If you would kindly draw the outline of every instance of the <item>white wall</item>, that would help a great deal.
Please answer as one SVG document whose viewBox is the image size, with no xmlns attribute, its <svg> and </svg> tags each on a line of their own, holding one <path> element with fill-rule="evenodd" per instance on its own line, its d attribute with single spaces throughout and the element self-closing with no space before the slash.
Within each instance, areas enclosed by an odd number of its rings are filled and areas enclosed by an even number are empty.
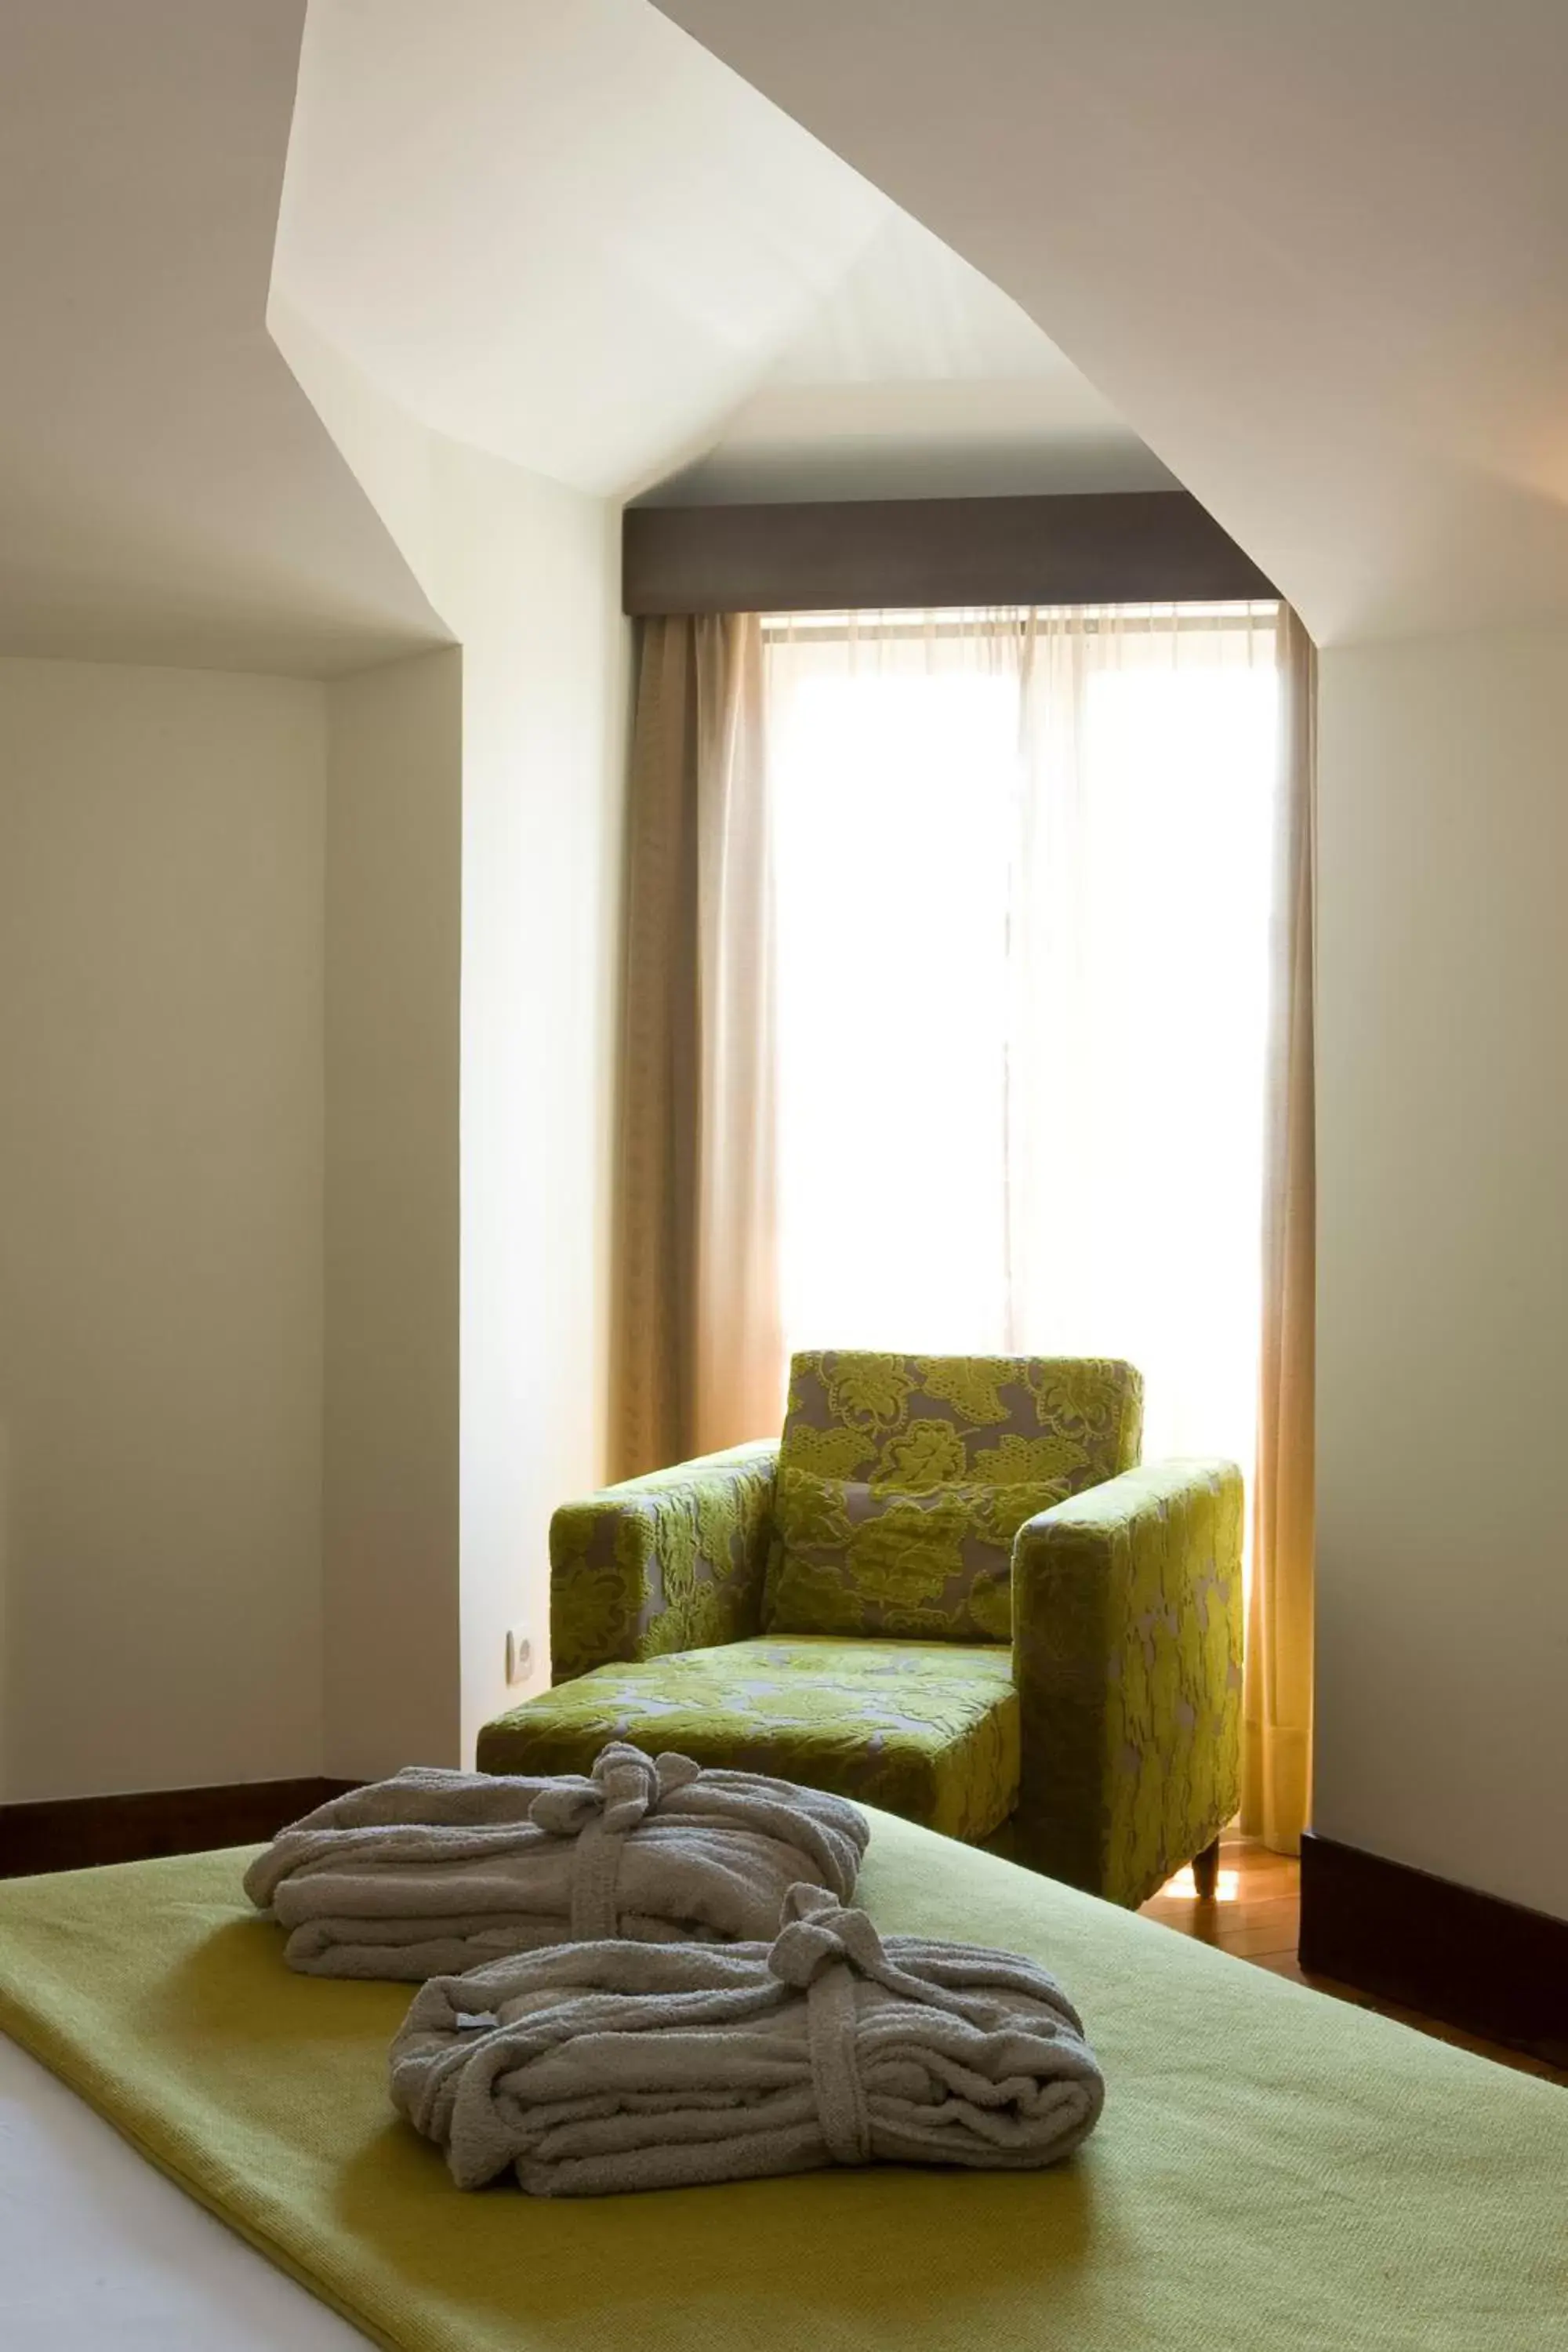
<svg viewBox="0 0 1568 2352">
<path fill-rule="evenodd" d="M 299 73 L 305 0 L 21 1 L 3 10 L 5 129 L 0 143 L 0 315 L 4 320 L 4 468 L 0 475 L 0 648 L 16 655 L 308 676 L 332 675 L 442 643 L 445 635 L 365 496 L 344 467 L 264 331 L 263 312 Z"/>
<path fill-rule="evenodd" d="M 603 1482 L 607 1399 L 609 1180 L 620 815 L 624 786 L 624 624 L 618 611 L 619 509 L 455 445 L 443 445 L 438 469 L 445 592 L 437 596 L 464 644 L 462 1103 L 462 1701 L 465 1753 L 483 1720 L 527 1694 L 504 1684 L 504 1636 L 509 1624 L 525 1624 L 535 1649 L 531 1688 L 548 1679 L 548 1520 L 556 1504 Z"/>
<path fill-rule="evenodd" d="M 321 1769 L 320 1567 L 321 1470 L 322 908 L 325 690 L 299 681 L 62 663 L 0 660 L 0 1557 L 5 1564 L 0 1794 L 12 1800 L 306 1773 Z"/>
<path fill-rule="evenodd" d="M 457 1762 L 459 1745 L 458 1554 L 459 991 L 461 950 L 462 656 L 454 650 L 406 660 L 336 682 L 331 688 L 326 901 L 326 1070 L 324 1601 L 325 1769 L 348 1778 L 376 1778 L 407 1761 Z"/>
<path fill-rule="evenodd" d="M 602 1475 L 614 920 L 624 739 L 617 506 L 441 440 L 353 384 L 337 415 L 310 394 L 462 650 L 416 656 L 331 683 L 44 662 L 0 662 L 0 1800 L 387 1768 L 416 1756 L 454 1761 L 500 1704 L 505 1628 L 524 1622 L 546 1673 L 546 1526 L 553 1504 Z M 437 633 L 443 625 L 404 574 L 394 629 L 358 608 L 303 667 Z M 275 614 L 258 604 L 221 657 L 263 664 Z M 121 635 L 158 603 L 144 563 L 139 593 L 109 617 Z M 192 659 L 215 660 L 208 622 L 185 598 Z M 281 602 L 310 602 L 303 573 Z"/>
<path fill-rule="evenodd" d="M 555 1504 L 600 1482 L 605 1471 L 608 1312 L 609 1177 L 620 839 L 626 740 L 626 625 L 619 612 L 619 506 L 426 431 L 386 398 L 274 292 L 268 317 L 280 347 L 462 649 L 460 1682 L 464 1754 L 481 1722 L 547 1678 L 548 1521 Z M 529 1685 L 510 1691 L 503 1679 L 506 1630 L 521 1623 L 534 1643 Z"/>
<path fill-rule="evenodd" d="M 1320 1225 L 1318 1720 L 1314 1824 L 1319 1832 L 1568 1917 L 1568 1515 L 1561 1466 L 1568 1391 L 1568 637 L 1547 632 L 1331 650 L 1322 660 L 1319 927 Z"/>
</svg>

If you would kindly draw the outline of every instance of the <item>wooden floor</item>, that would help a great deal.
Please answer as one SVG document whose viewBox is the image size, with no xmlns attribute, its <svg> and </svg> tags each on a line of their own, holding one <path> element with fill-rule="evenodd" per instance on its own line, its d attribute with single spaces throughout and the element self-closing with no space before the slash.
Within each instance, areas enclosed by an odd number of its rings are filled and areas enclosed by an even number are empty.
<svg viewBox="0 0 1568 2352">
<path fill-rule="evenodd" d="M 1211 1902 L 1197 1898 L 1190 1867 L 1180 1873 L 1143 1906 L 1144 1915 L 1247 1961 L 1354 2004 L 1378 2011 L 1436 2037 L 1512 2067 L 1568 2085 L 1568 2074 L 1526 2054 L 1483 2040 L 1328 1979 L 1304 1975 L 1297 1960 L 1300 1910 L 1300 1864 L 1296 1860 L 1277 1854 L 1233 1828 L 1223 1836 L 1217 1894 Z"/>
</svg>

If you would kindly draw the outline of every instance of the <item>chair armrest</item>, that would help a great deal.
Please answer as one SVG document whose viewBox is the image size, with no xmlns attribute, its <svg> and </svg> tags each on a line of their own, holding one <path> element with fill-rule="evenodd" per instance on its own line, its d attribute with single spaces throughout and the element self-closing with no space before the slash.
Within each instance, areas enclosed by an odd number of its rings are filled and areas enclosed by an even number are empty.
<svg viewBox="0 0 1568 2352">
<path fill-rule="evenodd" d="M 619 1485 L 554 1512 L 550 1529 L 552 1680 L 558 1685 L 607 1663 L 634 1662 L 678 1650 L 726 1643 L 759 1631 L 780 1444 L 771 1441 L 740 1446 Z"/>
<path fill-rule="evenodd" d="M 1236 1465 L 1219 1461 L 1173 1461 L 1137 1468 L 1073 1496 L 1027 1522 L 1016 1537 L 1013 1570 L 1014 1673 L 1020 1696 L 1023 1754 L 1016 1838 L 1020 1860 L 1131 1907 L 1148 1898 L 1169 1874 L 1203 1849 L 1234 1812 L 1239 1799 L 1242 1602 L 1242 1476 Z"/>
</svg>

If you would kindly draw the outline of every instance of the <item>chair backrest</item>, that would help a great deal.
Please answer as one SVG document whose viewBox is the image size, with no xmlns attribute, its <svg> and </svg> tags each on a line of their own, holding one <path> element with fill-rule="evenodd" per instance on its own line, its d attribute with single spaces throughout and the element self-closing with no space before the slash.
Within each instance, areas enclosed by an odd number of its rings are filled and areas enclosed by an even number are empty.
<svg viewBox="0 0 1568 2352">
<path fill-rule="evenodd" d="M 954 1484 L 1016 1485 L 1062 1479 L 1074 1493 L 1138 1465 L 1142 1441 L 1142 1381 L 1131 1364 L 1117 1360 L 905 1355 L 811 1350 L 794 1356 L 779 1466 L 914 1491 Z"/>
</svg>

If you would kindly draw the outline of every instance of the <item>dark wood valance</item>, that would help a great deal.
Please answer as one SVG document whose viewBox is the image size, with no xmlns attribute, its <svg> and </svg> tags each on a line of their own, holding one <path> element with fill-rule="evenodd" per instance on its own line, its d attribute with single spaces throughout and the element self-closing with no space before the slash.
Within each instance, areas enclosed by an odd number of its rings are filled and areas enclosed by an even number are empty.
<svg viewBox="0 0 1568 2352">
<path fill-rule="evenodd" d="M 1178 491 L 765 505 L 627 508 L 624 519 L 623 605 L 628 614 L 729 611 L 807 611 L 1008 604 L 1224 601 L 1276 596 L 1268 578 L 1189 492 Z"/>
</svg>

